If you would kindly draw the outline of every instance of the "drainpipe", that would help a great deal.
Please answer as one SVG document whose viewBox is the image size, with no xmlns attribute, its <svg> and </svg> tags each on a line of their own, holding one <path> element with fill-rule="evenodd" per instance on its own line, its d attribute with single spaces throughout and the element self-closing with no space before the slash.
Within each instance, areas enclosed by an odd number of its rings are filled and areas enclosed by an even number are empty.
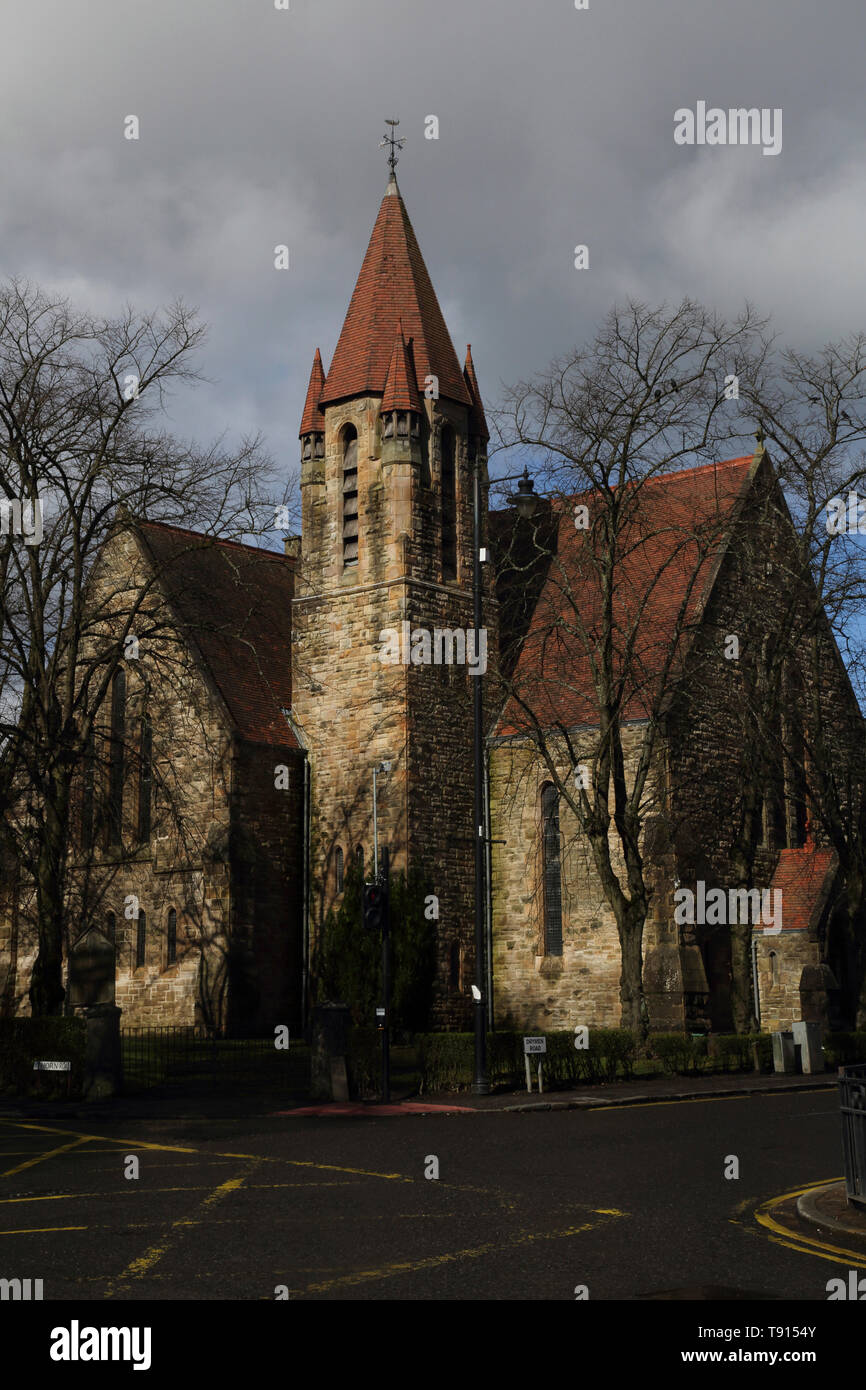
<svg viewBox="0 0 866 1390">
<path fill-rule="evenodd" d="M 304 753 L 303 831 L 303 853 L 302 964 L 301 1015 L 302 1026 L 306 1035 L 308 1023 L 309 991 L 310 916 L 310 766 L 308 754 Z"/>
<path fill-rule="evenodd" d="M 760 1029 L 761 1019 L 759 986 L 757 960 L 757 936 L 753 933 L 751 948 L 752 956 L 754 1011 L 757 1024 Z"/>
<path fill-rule="evenodd" d="M 488 1027 L 491 1032 L 494 1028 L 493 972 L 492 901 L 492 865 L 491 818 L 489 794 L 489 749 L 485 743 L 484 756 L 484 777 L 483 784 L 485 839 L 485 871 L 486 893 L 485 909 L 486 921 L 486 983 Z"/>
</svg>

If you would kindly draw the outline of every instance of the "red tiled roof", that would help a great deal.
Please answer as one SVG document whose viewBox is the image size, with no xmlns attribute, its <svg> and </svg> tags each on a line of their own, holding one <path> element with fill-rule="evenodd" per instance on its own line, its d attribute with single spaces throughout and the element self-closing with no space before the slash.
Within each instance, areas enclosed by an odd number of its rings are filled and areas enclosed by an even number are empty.
<svg viewBox="0 0 866 1390">
<path fill-rule="evenodd" d="M 665 665 L 676 642 L 678 660 L 704 607 L 736 503 L 744 494 L 754 460 L 751 456 L 654 477 L 634 488 L 627 515 L 618 532 L 613 602 L 614 671 L 622 678 L 621 718 L 645 719 L 657 699 Z M 519 652 L 505 653 L 505 670 L 513 663 L 512 680 L 544 727 L 594 725 L 600 723 L 593 674 L 603 628 L 601 587 L 594 557 L 600 554 L 591 530 L 576 530 L 574 504 L 586 504 L 592 526 L 594 493 L 554 501 L 544 522 L 546 557 L 539 554 L 508 560 L 513 538 L 525 552 L 528 544 L 515 521 L 491 518 L 500 597 L 511 603 L 521 594 L 521 572 L 533 580 L 538 596 L 532 611 L 511 617 L 503 604 L 501 631 L 518 635 Z M 526 732 L 533 724 L 512 694 L 494 731 L 500 736 Z M 685 621 L 678 616 L 684 603 Z"/>
<path fill-rule="evenodd" d="M 324 432 L 325 426 L 324 414 L 320 405 L 320 401 L 325 381 L 325 377 L 320 352 L 317 347 L 314 358 L 302 418 L 299 437 L 313 431 Z"/>
<path fill-rule="evenodd" d="M 161 523 L 143 521 L 138 528 L 159 570 L 162 584 L 182 624 L 194 642 L 242 737 L 252 742 L 282 747 L 299 747 L 296 739 L 282 711 L 292 704 L 291 659 L 291 606 L 294 593 L 294 561 L 288 556 Z"/>
<path fill-rule="evenodd" d="M 837 858 L 834 850 L 807 845 L 801 848 L 781 850 L 770 888 L 782 891 L 782 931 L 816 929 L 821 916 L 837 869 Z"/>
<path fill-rule="evenodd" d="M 469 435 L 479 435 L 485 441 L 489 440 L 489 435 L 482 401 L 471 353 L 471 345 L 468 344 L 463 372 L 464 378 L 472 400 L 469 421 Z"/>
<path fill-rule="evenodd" d="M 436 295 L 396 182 L 391 182 L 383 199 L 336 348 L 321 399 L 323 405 L 346 397 L 383 393 L 399 321 L 402 316 L 405 334 L 413 340 L 417 388 L 423 392 L 425 376 L 432 373 L 438 378 L 440 395 L 468 405 L 472 403 Z"/>
<path fill-rule="evenodd" d="M 399 324 L 386 379 L 381 406 L 381 411 L 408 410 L 422 411 L 421 399 L 416 380 L 411 351 L 405 342 L 401 319 Z"/>
</svg>

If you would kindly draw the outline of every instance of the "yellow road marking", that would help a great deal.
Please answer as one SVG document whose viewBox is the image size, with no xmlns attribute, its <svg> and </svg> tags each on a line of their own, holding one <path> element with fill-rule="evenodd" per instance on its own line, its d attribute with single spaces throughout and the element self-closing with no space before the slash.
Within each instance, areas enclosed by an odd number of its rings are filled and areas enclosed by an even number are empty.
<svg viewBox="0 0 866 1390">
<path fill-rule="evenodd" d="M 9 1177 L 75 1148 L 89 1141 L 85 1138 L 77 1138 L 72 1142 L 62 1145 L 51 1150 L 45 1151 L 26 1161 L 2 1173 L 0 1177 Z"/>
<path fill-rule="evenodd" d="M 104 1298 L 113 1298 L 118 1285 L 127 1281 L 144 1277 L 159 1260 L 165 1255 L 172 1245 L 172 1233 L 180 1228 L 202 1224 L 198 1218 L 180 1218 L 172 1223 L 161 1242 L 150 1246 L 145 1252 L 130 1263 L 117 1279 L 112 1280 L 105 1292 Z M 247 1177 L 246 1173 L 226 1181 L 213 1190 L 200 1204 L 198 1210 L 203 1211 L 222 1200 L 232 1192 L 241 1187 Z M 250 1167 L 251 1172 L 257 1167 L 258 1160 L 254 1160 Z"/>
<path fill-rule="evenodd" d="M 329 1280 L 310 1284 L 302 1292 L 321 1292 L 338 1287 L 393 1277 L 402 1274 L 418 1272 L 466 1259 L 473 1259 L 537 1241 L 562 1239 L 577 1235 L 593 1229 L 603 1223 L 587 1222 L 579 1226 L 569 1227 L 559 1231 L 538 1233 L 532 1232 L 520 1232 L 503 1242 L 489 1243 L 415 1261 L 400 1261 L 374 1269 L 358 1271 Z"/>
<path fill-rule="evenodd" d="M 101 1191 L 35 1195 L 21 1197 L 0 1199 L 0 1205 L 28 1202 L 47 1201 L 59 1201 L 86 1198 L 105 1200 L 114 1197 L 141 1196 L 149 1196 L 167 1193 L 209 1191 L 209 1186 L 205 1184 L 154 1188 L 129 1185 L 109 1191 Z M 315 1187 L 337 1187 L 354 1185 L 350 1182 L 323 1182 L 248 1184 L 248 1190 L 291 1188 L 303 1190 Z"/>
<path fill-rule="evenodd" d="M 763 1098 L 792 1094 L 803 1095 L 813 1094 L 830 1090 L 829 1085 L 795 1092 L 788 1090 L 748 1092 L 725 1096 L 692 1097 L 677 1099 L 641 1102 L 633 1104 L 613 1105 L 609 1104 L 586 1107 L 585 1113 L 614 1112 L 625 1112 L 642 1108 L 659 1108 L 672 1105 L 697 1104 L 742 1100 L 747 1099 L 754 1095 L 759 1095 Z"/>
<path fill-rule="evenodd" d="M 0 1231 L 0 1235 L 10 1235 L 53 1232 L 74 1231 L 88 1230 L 87 1226 L 81 1225 L 79 1226 L 64 1226 L 44 1228 L 35 1228 L 15 1229 L 4 1231 Z"/>
<path fill-rule="evenodd" d="M 415 1182 L 413 1178 L 397 1173 L 384 1173 L 330 1164 L 322 1164 L 270 1156 L 231 1152 L 202 1150 L 186 1146 L 168 1145 L 129 1139 L 109 1139 L 111 1143 L 132 1149 L 136 1148 L 153 1151 L 175 1152 L 198 1155 L 202 1157 L 236 1159 L 258 1163 L 266 1162 L 287 1164 L 291 1166 L 327 1171 L 332 1171 L 406 1182 Z M 46 1133 L 63 1134 L 75 1136 L 79 1142 L 98 1140 L 105 1143 L 108 1136 L 84 1134 L 71 1130 L 0 1119 L 0 1123 L 16 1125 L 20 1128 L 31 1129 Z"/>
<path fill-rule="evenodd" d="M 20 1128 L 46 1133 L 73 1135 L 82 1142 L 97 1140 L 103 1143 L 108 1142 L 113 1144 L 131 1146 L 135 1145 L 143 1149 L 196 1154 L 199 1150 L 185 1146 L 177 1146 L 157 1144 L 139 1140 L 131 1141 L 123 1139 L 114 1140 L 105 1135 L 84 1134 L 68 1129 L 0 1119 L 0 1123 L 7 1124 L 13 1124 Z"/>
<path fill-rule="evenodd" d="M 840 1257 L 860 1268 L 866 1268 L 866 1252 L 849 1250 L 787 1228 L 777 1221 L 769 1213 L 784 1203 L 795 1199 L 806 1192 L 842 1180 L 837 1177 L 807 1184 L 797 1189 L 768 1200 L 755 1209 L 755 1218 L 757 1223 L 771 1233 L 768 1237 L 772 1242 L 794 1250 L 798 1253 L 809 1254 L 839 1264 Z"/>
</svg>

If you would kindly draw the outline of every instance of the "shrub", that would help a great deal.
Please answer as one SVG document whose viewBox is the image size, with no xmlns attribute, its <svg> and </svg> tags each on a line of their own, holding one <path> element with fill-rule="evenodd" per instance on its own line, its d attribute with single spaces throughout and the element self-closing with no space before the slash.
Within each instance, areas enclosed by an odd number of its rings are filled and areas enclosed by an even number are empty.
<svg viewBox="0 0 866 1390">
<path fill-rule="evenodd" d="M 596 1075 L 606 1081 L 616 1081 L 619 1071 L 627 1081 L 633 1075 L 638 1043 L 636 1035 L 628 1030 L 622 1029 L 591 1029 L 589 1035 L 590 1046 L 587 1054 L 593 1071 L 589 1079 L 595 1079 Z"/>
<path fill-rule="evenodd" d="M 363 1030 L 371 1026 L 376 1006 L 381 1004 L 381 935 L 362 929 L 363 867 L 353 857 L 346 866 L 343 894 L 338 909 L 328 913 L 316 949 L 314 965 L 318 997 L 348 1004 L 354 1023 Z M 413 1032 L 428 1026 L 436 964 L 436 922 L 425 917 L 425 886 L 421 873 L 414 869 L 407 880 L 401 870 L 390 881 L 390 913 L 391 1013 L 392 1027 L 403 1032 Z"/>
<path fill-rule="evenodd" d="M 866 1062 L 866 1032 L 861 1031 L 853 1032 L 837 1032 L 826 1035 L 823 1042 L 825 1060 L 832 1068 Z"/>
<path fill-rule="evenodd" d="M 710 1056 L 716 1061 L 723 1072 L 741 1072 L 754 1070 L 754 1041 L 751 1035 L 721 1034 L 710 1036 Z"/>
<path fill-rule="evenodd" d="M 433 1033 L 419 1035 L 418 1044 L 422 1091 L 459 1090 L 471 1087 L 474 1077 L 474 1033 Z M 507 1084 L 516 1085 L 523 1074 L 523 1055 L 522 1034 L 510 1032 L 487 1034 L 487 1069 L 491 1086 Z"/>
<path fill-rule="evenodd" d="M 706 1068 L 708 1060 L 707 1038 L 703 1036 L 694 1038 L 689 1035 L 669 1033 L 650 1034 L 648 1041 L 650 1052 L 661 1062 L 664 1072 L 670 1075 L 697 1074 Z"/>
<path fill-rule="evenodd" d="M 546 1089 L 566 1088 L 601 1080 L 614 1081 L 621 1074 L 626 1080 L 632 1075 L 637 1048 L 636 1036 L 626 1030 L 590 1029 L 588 1049 L 576 1049 L 574 1032 L 559 1030 L 546 1034 L 547 1050 L 543 1057 L 543 1083 Z M 474 1075 L 474 1033 L 437 1033 L 421 1035 L 418 1039 L 422 1091 L 459 1090 L 471 1086 Z M 488 1035 L 487 1046 L 488 1075 L 491 1085 L 519 1086 L 526 1076 L 522 1032 L 506 1031 Z M 534 1080 L 536 1060 L 530 1059 Z"/>
<path fill-rule="evenodd" d="M 381 1079 L 381 1034 L 378 1028 L 353 1025 L 349 1030 L 348 1042 L 347 1071 L 350 1096 L 354 1099 L 362 1099 L 379 1094 Z"/>
</svg>

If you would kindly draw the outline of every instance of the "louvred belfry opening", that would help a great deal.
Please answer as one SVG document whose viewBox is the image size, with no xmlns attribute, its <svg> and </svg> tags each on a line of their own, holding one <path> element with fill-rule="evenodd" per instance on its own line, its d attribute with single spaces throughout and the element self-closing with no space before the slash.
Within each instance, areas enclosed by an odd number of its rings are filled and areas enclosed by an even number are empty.
<svg viewBox="0 0 866 1390">
<path fill-rule="evenodd" d="M 342 435 L 343 458 L 342 479 L 343 521 L 343 565 L 356 565 L 358 561 L 358 447 L 357 432 L 353 426 L 346 426 Z"/>
</svg>

